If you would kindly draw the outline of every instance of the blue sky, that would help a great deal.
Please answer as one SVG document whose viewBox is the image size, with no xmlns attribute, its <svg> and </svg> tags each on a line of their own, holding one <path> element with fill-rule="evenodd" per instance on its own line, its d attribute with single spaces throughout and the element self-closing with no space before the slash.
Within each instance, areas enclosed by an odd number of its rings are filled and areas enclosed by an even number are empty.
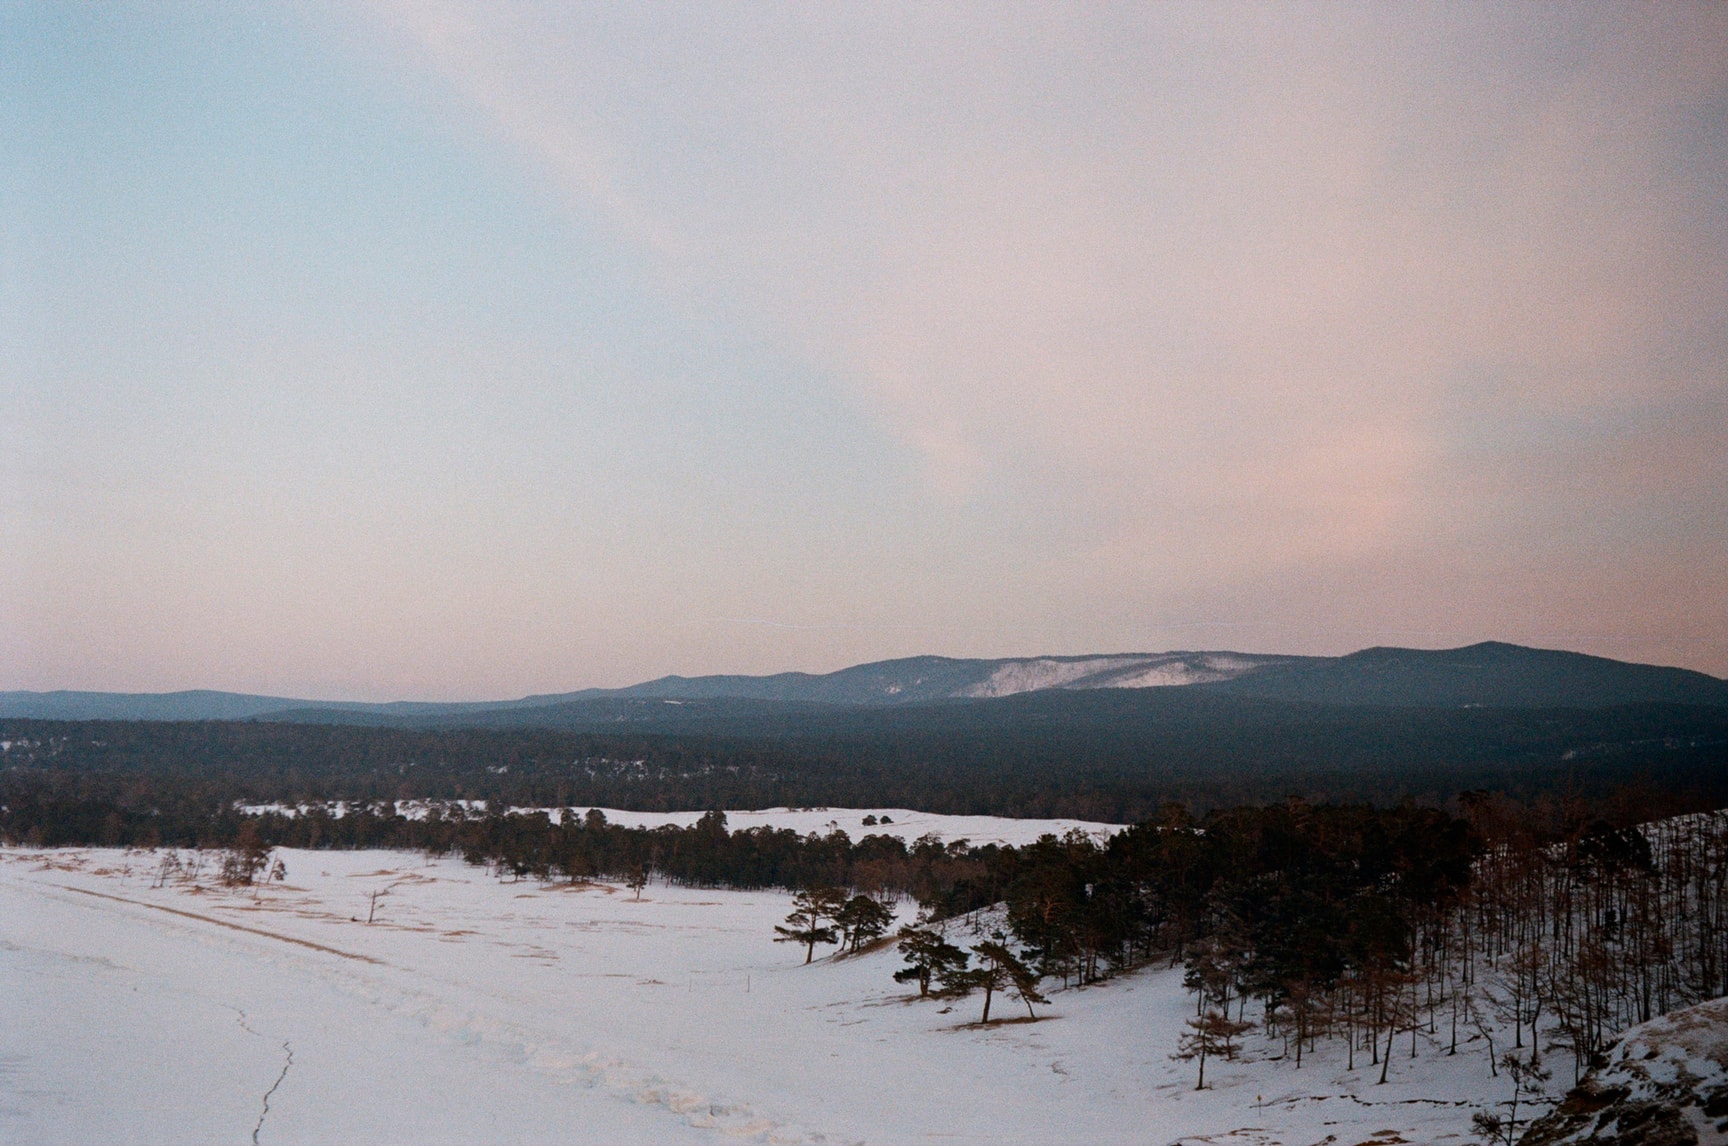
<svg viewBox="0 0 1728 1146">
<path fill-rule="evenodd" d="M 613 6 L 450 4 L 6 5 L 0 22 L 0 688 L 206 688 L 364 698 L 509 696 L 685 672 L 820 670 L 896 654 L 1013 655 L 1192 648 L 1309 652 L 1506 639 L 1728 672 L 1728 60 L 1728 11 L 1718 6 Z"/>
</svg>

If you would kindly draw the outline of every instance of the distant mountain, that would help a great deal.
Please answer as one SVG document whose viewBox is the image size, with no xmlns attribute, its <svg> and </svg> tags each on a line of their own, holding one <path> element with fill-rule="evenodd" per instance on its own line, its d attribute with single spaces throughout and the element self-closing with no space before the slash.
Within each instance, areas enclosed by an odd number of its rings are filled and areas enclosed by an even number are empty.
<svg viewBox="0 0 1728 1146">
<path fill-rule="evenodd" d="M 760 677 L 739 676 L 667 677 L 610 693 L 622 697 L 696 699 L 733 698 L 838 705 L 897 705 L 950 699 L 991 698 L 1052 689 L 1139 688 L 1225 681 L 1247 672 L 1304 659 L 1223 652 L 1174 652 L 993 659 L 964 659 L 924 656 L 864 664 L 826 674 L 784 673 Z"/>
<path fill-rule="evenodd" d="M 1728 705 L 1728 682 L 1691 670 L 1630 663 L 1572 652 L 1537 649 L 1499 642 L 1486 642 L 1451 650 L 1371 648 L 1337 658 L 1293 658 L 1207 686 L 1210 690 L 1263 698 L 1328 704 L 1432 707 L 1591 708 L 1638 703 Z"/>
<path fill-rule="evenodd" d="M 197 720 L 281 719 L 308 722 L 400 724 L 696 724 L 737 712 L 758 719 L 771 712 L 792 719 L 809 707 L 888 708 L 944 702 L 983 701 L 1029 693 L 1169 688 L 1266 700 L 1341 706 L 1431 707 L 1590 708 L 1646 703 L 1728 706 L 1728 682 L 1691 670 L 1628 663 L 1582 654 L 1488 642 L 1452 650 L 1372 648 L 1340 657 L 1282 656 L 1215 651 L 976 659 L 923 656 L 864 664 L 825 674 L 783 673 L 765 676 L 666 677 L 617 690 L 593 689 L 496 702 L 371 704 L 315 701 L 206 691 L 148 694 L 73 692 L 0 692 L 0 716 L 54 719 Z M 668 713 L 662 703 L 694 702 L 690 713 Z"/>
<path fill-rule="evenodd" d="M 71 691 L 30 692 L 26 691 L 0 692 L 0 716 L 72 720 L 245 720 L 305 705 L 305 701 L 205 690 L 164 693 L 114 693 Z"/>
<path fill-rule="evenodd" d="M 264 719 L 309 709 L 349 715 L 362 714 L 386 719 L 487 712 L 496 709 L 556 702 L 567 698 L 532 698 L 521 701 L 461 703 L 413 702 L 368 703 L 306 700 L 204 690 L 193 690 L 165 693 L 112 693 L 62 690 L 41 692 L 20 691 L 0 692 L 0 717 L 76 720 L 127 720 L 180 721 Z"/>
</svg>

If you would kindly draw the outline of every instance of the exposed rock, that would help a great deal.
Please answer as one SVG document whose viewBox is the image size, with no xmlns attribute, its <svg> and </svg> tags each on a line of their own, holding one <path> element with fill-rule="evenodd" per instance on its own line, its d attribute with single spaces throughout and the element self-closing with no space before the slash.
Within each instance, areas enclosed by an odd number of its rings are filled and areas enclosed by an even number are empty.
<svg viewBox="0 0 1728 1146">
<path fill-rule="evenodd" d="M 1526 1146 L 1728 1146 L 1728 997 L 1674 1012 L 1628 1030 L 1610 1050 L 1607 1064 L 1591 1071 L 1554 1111 L 1532 1123 L 1518 1141 Z"/>
</svg>

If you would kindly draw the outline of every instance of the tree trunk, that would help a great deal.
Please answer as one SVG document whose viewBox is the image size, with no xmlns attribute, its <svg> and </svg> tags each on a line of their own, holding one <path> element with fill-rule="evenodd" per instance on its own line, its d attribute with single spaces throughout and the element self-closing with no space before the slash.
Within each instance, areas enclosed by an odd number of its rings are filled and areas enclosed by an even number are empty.
<svg viewBox="0 0 1728 1146">
<path fill-rule="evenodd" d="M 1387 1080 L 1387 1074 L 1392 1052 L 1392 1044 L 1397 1032 L 1396 1014 L 1394 1012 L 1389 1021 L 1388 1046 L 1380 1064 L 1382 1068 L 1378 1084 L 1384 1084 Z"/>
</svg>

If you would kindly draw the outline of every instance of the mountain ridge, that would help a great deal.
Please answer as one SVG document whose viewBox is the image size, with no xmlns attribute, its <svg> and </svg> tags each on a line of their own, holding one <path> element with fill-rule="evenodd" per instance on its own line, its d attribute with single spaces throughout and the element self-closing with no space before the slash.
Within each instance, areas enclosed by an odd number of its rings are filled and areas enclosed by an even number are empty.
<svg viewBox="0 0 1728 1146">
<path fill-rule="evenodd" d="M 822 674 L 791 672 L 762 675 L 667 676 L 620 688 L 531 695 L 514 700 L 466 702 L 363 702 L 321 701 L 203 690 L 162 693 L 46 692 L 0 692 L 0 717 L 147 720 L 357 719 L 372 722 L 495 719 L 583 702 L 695 701 L 868 708 L 969 700 L 995 700 L 1032 692 L 1175 688 L 1261 699 L 1350 706 L 1419 707 L 1597 707 L 1644 703 L 1728 706 L 1728 682 L 1694 670 L 1619 661 L 1587 654 L 1489 641 L 1452 649 L 1424 650 L 1377 646 L 1336 657 L 1189 650 L 1006 658 L 957 658 L 927 655 L 865 663 Z"/>
</svg>

